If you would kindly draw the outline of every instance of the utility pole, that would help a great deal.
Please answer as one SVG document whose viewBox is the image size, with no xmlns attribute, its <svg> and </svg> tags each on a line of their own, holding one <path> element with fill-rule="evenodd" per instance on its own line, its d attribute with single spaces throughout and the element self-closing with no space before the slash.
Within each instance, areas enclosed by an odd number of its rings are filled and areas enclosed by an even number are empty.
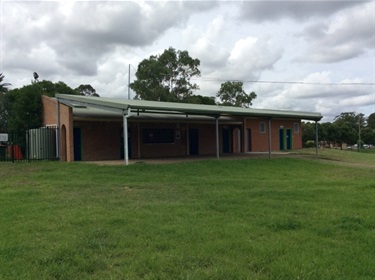
<svg viewBox="0 0 375 280">
<path fill-rule="evenodd" d="M 361 120 L 359 116 L 358 121 L 358 152 L 360 152 L 361 148 L 360 149 L 361 143 Z"/>
<path fill-rule="evenodd" d="M 131 65 L 129 63 L 128 76 L 128 98 L 130 101 L 130 69 Z"/>
</svg>

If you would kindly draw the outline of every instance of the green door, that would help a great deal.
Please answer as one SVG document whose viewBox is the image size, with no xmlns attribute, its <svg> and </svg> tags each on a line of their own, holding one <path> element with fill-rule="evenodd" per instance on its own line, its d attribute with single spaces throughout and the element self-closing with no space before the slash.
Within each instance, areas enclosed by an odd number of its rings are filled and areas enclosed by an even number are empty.
<svg viewBox="0 0 375 280">
<path fill-rule="evenodd" d="M 286 129 L 286 148 L 287 150 L 291 150 L 293 145 L 292 144 L 292 129 Z"/>
<path fill-rule="evenodd" d="M 293 146 L 292 141 L 292 129 L 287 129 L 281 128 L 279 131 L 279 140 L 280 150 L 291 150 Z"/>
</svg>

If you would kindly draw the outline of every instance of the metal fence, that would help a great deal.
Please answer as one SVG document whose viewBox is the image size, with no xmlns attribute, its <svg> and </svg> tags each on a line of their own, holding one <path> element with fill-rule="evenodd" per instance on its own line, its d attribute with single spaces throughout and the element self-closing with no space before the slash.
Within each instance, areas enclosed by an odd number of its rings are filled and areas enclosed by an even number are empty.
<svg viewBox="0 0 375 280">
<path fill-rule="evenodd" d="M 0 133 L 0 162 L 15 162 L 45 160 L 58 160 L 56 149 L 56 128 L 42 127 L 44 128 L 31 129 L 23 131 Z"/>
</svg>

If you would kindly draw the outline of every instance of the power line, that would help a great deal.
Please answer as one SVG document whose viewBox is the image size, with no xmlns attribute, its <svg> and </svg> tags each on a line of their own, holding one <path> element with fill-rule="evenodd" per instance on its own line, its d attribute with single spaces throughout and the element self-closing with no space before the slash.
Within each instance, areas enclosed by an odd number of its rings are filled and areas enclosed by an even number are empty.
<svg viewBox="0 0 375 280">
<path fill-rule="evenodd" d="M 290 84 L 305 85 L 309 85 L 322 86 L 320 85 L 329 86 L 374 86 L 375 84 L 375 83 L 364 82 L 354 83 L 356 82 L 340 83 L 326 83 L 310 82 L 290 81 L 277 81 L 257 80 L 229 80 L 235 82 L 252 83 L 276 84 Z M 228 80 L 212 78 L 202 77 L 198 78 L 190 78 L 193 80 L 209 81 L 218 82 L 224 82 L 228 81 Z"/>
</svg>

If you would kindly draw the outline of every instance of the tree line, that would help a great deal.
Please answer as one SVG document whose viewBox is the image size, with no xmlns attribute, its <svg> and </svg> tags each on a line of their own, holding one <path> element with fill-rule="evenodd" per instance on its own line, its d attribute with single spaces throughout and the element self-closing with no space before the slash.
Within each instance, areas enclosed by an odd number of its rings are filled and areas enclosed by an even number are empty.
<svg viewBox="0 0 375 280">
<path fill-rule="evenodd" d="M 200 76 L 200 60 L 192 58 L 187 51 L 182 51 L 169 48 L 164 51 L 161 55 L 153 55 L 143 61 L 139 64 L 135 75 L 137 79 L 128 86 L 136 92 L 135 99 L 154 101 L 177 102 L 201 104 L 246 107 L 250 107 L 256 96 L 255 92 L 246 93 L 243 87 L 243 83 L 239 81 L 228 81 L 222 84 L 215 97 L 211 97 L 192 94 L 199 89 L 199 86 L 191 81 L 192 78 Z M 38 81 L 34 74 L 35 81 L 30 84 L 18 89 L 8 90 L 10 83 L 3 83 L 4 75 L 0 73 L 0 131 L 17 131 L 32 128 L 40 127 L 42 124 L 42 111 L 41 96 L 44 95 L 54 97 L 56 93 L 63 94 L 91 96 L 99 96 L 91 85 L 81 85 L 77 88 L 73 89 L 63 82 L 54 83 L 46 80 Z"/>
<path fill-rule="evenodd" d="M 246 108 L 251 106 L 253 100 L 257 97 L 254 92 L 246 93 L 243 87 L 243 82 L 239 81 L 228 81 L 221 84 L 220 88 L 216 94 L 216 98 L 199 95 L 193 95 L 194 91 L 199 90 L 199 86 L 191 81 L 192 78 L 199 77 L 201 73 L 199 69 L 200 64 L 200 60 L 192 58 L 187 51 L 176 50 L 171 47 L 159 55 L 151 55 L 148 59 L 144 59 L 138 66 L 135 76 L 136 80 L 130 84 L 130 88 L 136 92 L 135 99 L 155 101 L 175 102 L 229 106 L 233 106 Z"/>
<path fill-rule="evenodd" d="M 136 80 L 129 85 L 135 93 L 134 99 L 157 101 L 230 106 L 247 108 L 251 106 L 253 101 L 257 96 L 254 92 L 246 93 L 241 81 L 229 81 L 222 83 L 215 96 L 211 97 L 193 94 L 200 88 L 197 84 L 192 82 L 195 77 L 199 77 L 201 73 L 199 69 L 200 60 L 190 56 L 188 52 L 169 48 L 159 55 L 152 55 L 148 58 L 141 61 L 135 74 Z M 63 82 L 37 81 L 18 89 L 8 90 L 10 83 L 3 83 L 4 75 L 0 73 L 0 131 L 21 130 L 42 126 L 42 111 L 41 96 L 46 95 L 52 97 L 57 93 L 90 96 L 99 96 L 91 85 L 82 85 L 73 89 Z M 363 114 L 356 114 L 352 111 L 338 115 L 332 122 L 318 124 L 319 139 L 329 144 L 335 143 L 340 145 L 344 143 L 352 145 L 358 142 L 375 145 L 375 112 L 366 118 Z M 315 137 L 315 123 L 302 123 L 302 138 L 305 146 L 314 145 Z"/>
<path fill-rule="evenodd" d="M 318 129 L 319 141 L 323 142 L 329 145 L 336 144 L 342 149 L 344 143 L 350 146 L 355 144 L 359 145 L 368 144 L 375 145 L 375 113 L 370 114 L 367 118 L 363 113 L 356 114 L 355 112 L 344 112 L 334 118 L 334 122 L 318 123 Z M 304 147 L 315 146 L 315 133 L 316 127 L 315 123 L 308 123 L 302 123 L 302 138 Z"/>
<path fill-rule="evenodd" d="M 4 75 L 0 73 L 0 132 L 13 131 L 22 131 L 28 129 L 42 127 L 42 109 L 41 96 L 45 95 L 53 98 L 57 93 L 74 95 L 95 96 L 99 96 L 91 85 L 81 85 L 74 89 L 63 82 L 54 83 L 50 81 L 33 81 L 30 85 L 26 85 L 20 88 L 9 90 L 10 83 L 3 83 Z"/>
</svg>

